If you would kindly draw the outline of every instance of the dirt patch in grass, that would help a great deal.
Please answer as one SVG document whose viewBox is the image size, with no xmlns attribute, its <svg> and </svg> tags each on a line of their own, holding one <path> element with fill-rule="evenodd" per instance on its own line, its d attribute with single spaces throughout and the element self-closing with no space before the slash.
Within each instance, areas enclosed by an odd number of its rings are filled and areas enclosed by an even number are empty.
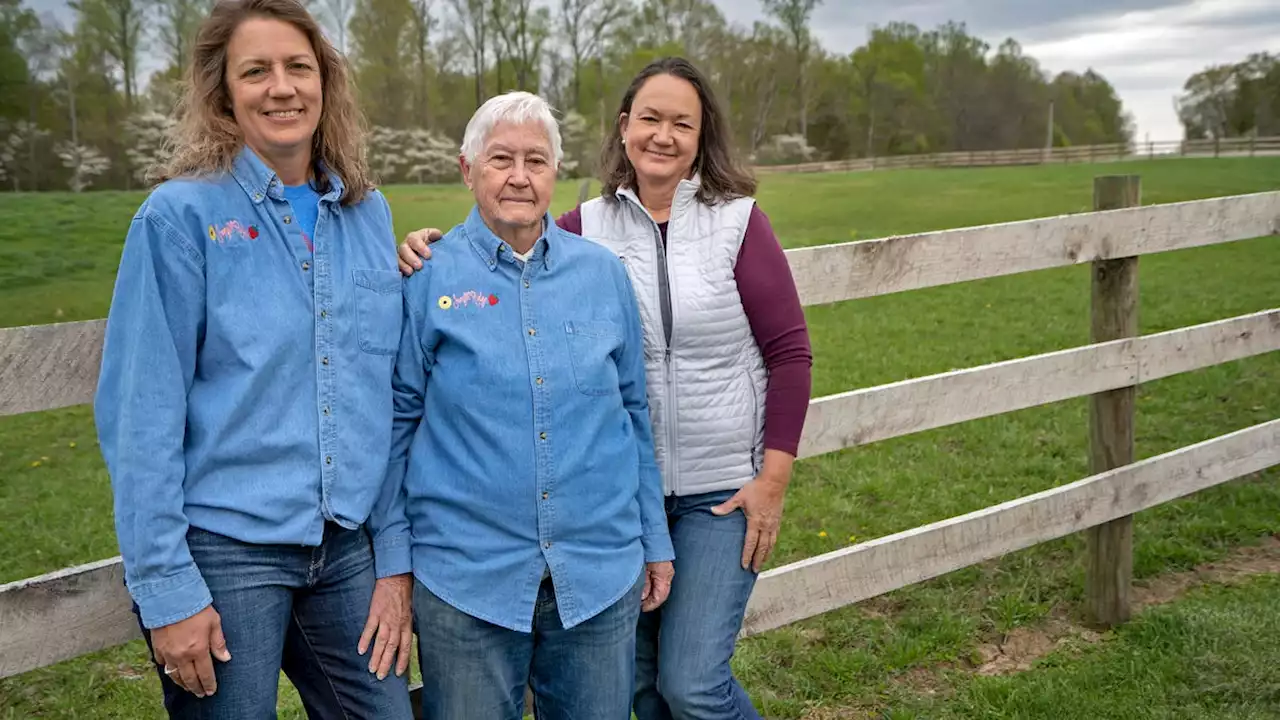
<svg viewBox="0 0 1280 720">
<path fill-rule="evenodd" d="M 1204 564 L 1188 571 L 1162 575 L 1132 588 L 1131 602 L 1134 610 L 1168 602 L 1179 597 L 1192 588 L 1208 583 L 1231 584 L 1239 580 L 1258 575 L 1280 573 L 1280 536 L 1267 536 L 1259 545 L 1238 548 L 1219 561 Z"/>
<path fill-rule="evenodd" d="M 1205 564 L 1188 571 L 1166 574 L 1135 585 L 1131 591 L 1131 605 L 1133 612 L 1175 600 L 1190 590 L 1205 584 L 1230 584 L 1256 575 L 1280 573 L 1280 537 L 1268 536 L 1258 545 L 1237 548 L 1221 560 Z M 979 675 L 1001 675 L 1029 670 L 1035 661 L 1060 648 L 1079 643 L 1092 644 L 1100 641 L 1104 635 L 1072 621 L 1061 611 L 1044 622 L 1031 626 L 1015 628 L 996 642 L 983 644 L 977 650 L 973 672 Z"/>
</svg>

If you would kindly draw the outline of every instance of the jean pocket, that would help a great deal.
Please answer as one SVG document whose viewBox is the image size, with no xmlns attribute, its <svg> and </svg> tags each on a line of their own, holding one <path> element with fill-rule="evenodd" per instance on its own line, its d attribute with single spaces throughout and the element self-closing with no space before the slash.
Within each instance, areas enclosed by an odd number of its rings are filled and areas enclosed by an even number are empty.
<svg viewBox="0 0 1280 720">
<path fill-rule="evenodd" d="M 588 321 L 572 320 L 565 323 L 565 328 L 571 364 L 576 384 L 581 393 L 591 396 L 604 396 L 619 390 L 617 368 L 612 355 L 621 343 L 621 330 L 618 324 L 608 321 L 594 320 Z"/>
<path fill-rule="evenodd" d="M 381 355 L 394 355 L 399 345 L 402 316 L 402 277 L 398 270 L 357 269 L 352 271 L 355 288 L 356 332 L 359 347 L 364 352 Z"/>
</svg>

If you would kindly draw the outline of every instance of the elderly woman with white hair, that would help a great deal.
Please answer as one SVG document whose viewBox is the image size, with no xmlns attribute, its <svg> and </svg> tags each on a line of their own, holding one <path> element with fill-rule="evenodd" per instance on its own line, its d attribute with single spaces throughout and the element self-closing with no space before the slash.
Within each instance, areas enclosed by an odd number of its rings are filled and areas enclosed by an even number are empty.
<svg viewBox="0 0 1280 720">
<path fill-rule="evenodd" d="M 492 98 L 476 111 L 465 132 L 459 166 L 476 202 L 468 217 L 433 246 L 433 263 L 405 281 L 402 337 L 394 371 L 395 414 L 388 482 L 402 483 L 401 499 L 412 530 L 413 601 L 423 681 L 423 717 L 453 720 L 520 719 L 526 684 L 532 687 L 538 719 L 625 720 L 630 717 L 639 613 L 660 606 L 669 592 L 673 560 L 647 406 L 641 320 L 624 266 L 609 250 L 558 227 L 547 213 L 562 152 L 558 126 L 546 102 L 530 93 L 514 92 Z"/>
</svg>

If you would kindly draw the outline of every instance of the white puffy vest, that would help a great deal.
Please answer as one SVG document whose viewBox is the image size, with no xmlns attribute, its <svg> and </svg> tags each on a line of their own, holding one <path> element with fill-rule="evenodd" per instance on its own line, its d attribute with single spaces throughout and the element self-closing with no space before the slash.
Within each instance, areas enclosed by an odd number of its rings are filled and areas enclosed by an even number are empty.
<svg viewBox="0 0 1280 720">
<path fill-rule="evenodd" d="M 611 249 L 623 260 L 635 289 L 644 329 L 646 374 L 657 461 L 663 477 L 665 495 L 688 495 L 742 487 L 758 473 L 763 461 L 764 400 L 768 376 L 739 297 L 733 271 L 755 199 L 742 198 L 711 206 L 697 201 L 697 178 L 681 182 L 674 197 L 664 252 L 658 226 L 633 192 L 620 188 L 615 199 L 595 198 L 581 205 L 582 235 Z"/>
</svg>

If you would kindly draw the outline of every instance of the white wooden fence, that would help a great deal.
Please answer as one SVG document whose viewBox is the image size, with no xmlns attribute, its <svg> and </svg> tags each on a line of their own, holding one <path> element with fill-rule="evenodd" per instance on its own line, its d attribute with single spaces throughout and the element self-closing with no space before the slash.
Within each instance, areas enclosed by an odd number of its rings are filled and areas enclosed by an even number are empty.
<svg viewBox="0 0 1280 720">
<path fill-rule="evenodd" d="M 843 172 L 901 169 L 982 167 L 1051 164 L 1069 164 L 1181 157 L 1247 157 L 1280 155 L 1280 137 L 1241 137 L 1233 138 L 1173 141 L 1154 141 L 1128 144 L 1120 143 L 1063 147 L 989 150 L 967 150 L 933 153 L 895 155 L 791 164 L 757 165 L 752 169 L 756 174 Z"/>
<path fill-rule="evenodd" d="M 743 636 L 760 633 L 1049 540 L 1089 529 L 1123 528 L 1122 522 L 1141 510 L 1280 464 L 1280 420 L 1273 420 L 1138 462 L 1124 459 L 1123 448 L 1091 476 L 1009 502 L 823 554 L 764 572 L 749 602 Z M 806 306 L 1085 263 L 1094 264 L 1095 332 L 1109 303 L 1103 275 L 1143 255 L 1280 234 L 1280 191 L 1168 204 L 1125 208 L 791 250 L 786 253 Z M 799 456 L 810 457 L 930 429 L 1086 395 L 1100 408 L 1125 413 L 1113 396 L 1144 382 L 1280 349 L 1280 308 L 1149 335 L 1109 339 L 1078 347 L 812 399 Z M 140 637 L 123 583 L 120 558 L 111 558 L 0 586 L 0 677 L 12 676 Z M 0 416 L 90 403 L 98 372 L 103 320 L 0 329 Z M 1121 552 L 1095 554 L 1090 562 L 1090 593 L 1102 621 L 1124 620 L 1130 548 L 1120 541 Z M 1095 444 L 1107 444 L 1106 431 L 1094 434 Z"/>
</svg>

